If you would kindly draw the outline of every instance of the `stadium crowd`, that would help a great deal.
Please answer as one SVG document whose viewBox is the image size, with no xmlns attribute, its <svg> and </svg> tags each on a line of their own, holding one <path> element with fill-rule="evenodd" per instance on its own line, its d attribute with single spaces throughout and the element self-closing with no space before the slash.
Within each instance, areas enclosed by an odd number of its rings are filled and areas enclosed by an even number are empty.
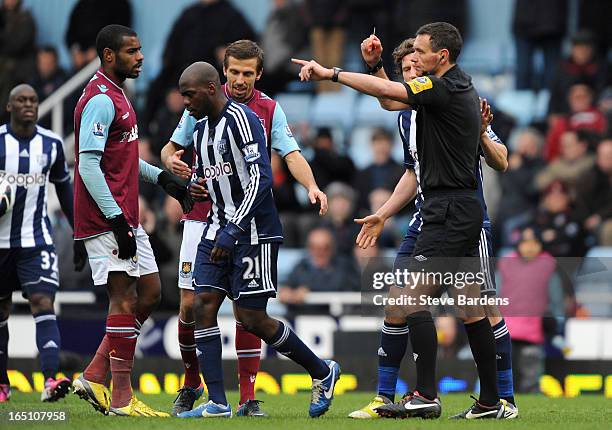
<svg viewBox="0 0 612 430">
<path fill-rule="evenodd" d="M 550 95 L 545 117 L 525 124 L 497 107 L 494 95 L 488 97 L 495 115 L 492 126 L 510 150 L 507 172 L 484 171 L 497 255 L 517 253 L 527 260 L 552 257 L 583 257 L 593 246 L 612 246 L 612 34 L 608 23 L 612 21 L 612 8 L 595 1 L 579 0 L 576 30 L 568 33 L 568 2 L 555 0 L 516 0 L 513 24 L 517 53 L 514 71 L 516 90 L 545 91 Z M 207 61 L 221 68 L 225 45 L 240 38 L 257 40 L 265 51 L 264 75 L 256 87 L 271 96 L 290 93 L 321 95 L 340 91 L 340 86 L 327 81 L 314 84 L 297 82 L 297 69 L 289 61 L 292 56 L 311 57 L 326 65 L 346 65 L 347 69 L 359 63 L 358 43 L 374 29 L 384 44 L 384 64 L 390 69 L 392 48 L 426 22 L 447 20 L 469 36 L 466 0 L 303 0 L 273 0 L 264 31 L 257 35 L 246 17 L 227 0 L 200 0 L 187 7 L 173 24 L 163 50 L 161 71 L 144 92 L 133 94 L 140 119 L 140 156 L 144 161 L 161 166 L 159 154 L 181 117 L 184 108 L 177 87 L 179 74 L 193 61 Z M 284 228 L 286 248 L 305 248 L 305 252 L 285 280 L 279 299 L 297 312 L 304 311 L 303 302 L 309 291 L 360 291 L 359 281 L 354 275 L 364 260 L 385 249 L 396 249 L 412 217 L 412 206 L 386 225 L 377 249 L 368 256 L 354 246 L 359 227 L 352 219 L 373 213 L 387 200 L 404 169 L 395 154 L 398 145 L 397 130 L 387 124 L 362 130 L 361 162 L 355 159 L 353 127 L 314 127 L 308 120 L 293 121 L 288 113 L 288 120 L 319 185 L 329 197 L 329 214 L 320 219 L 277 154 L 273 154 L 274 192 Z M 95 34 L 109 22 L 131 26 L 133 5 L 127 0 L 78 0 L 71 14 L 65 40 L 72 62 L 72 71 L 61 69 L 57 46 L 36 45 L 36 21 L 20 0 L 3 0 L 0 12 L 0 104 L 5 105 L 9 89 L 19 82 L 30 82 L 42 101 L 95 57 Z M 181 207 L 156 187 L 141 182 L 140 218 L 156 253 L 162 278 L 164 309 L 176 309 L 178 301 L 176 264 L 181 237 Z M 69 225 L 59 216 L 54 230 L 59 252 L 63 289 L 81 288 L 91 282 L 89 273 L 76 274 L 71 266 Z M 449 334 L 441 344 L 447 353 L 455 354 L 464 347 L 454 324 L 440 320 L 438 328 Z M 501 286 L 522 284 L 515 269 L 500 267 Z M 571 285 L 562 289 L 567 298 L 561 316 L 572 316 L 581 310 L 571 299 Z M 81 90 L 64 100 L 64 111 L 73 112 Z M 71 115 L 65 115 L 65 135 L 73 131 Z M 543 335 L 534 340 L 513 336 L 516 341 L 543 343 Z M 537 50 L 542 52 L 543 65 L 533 61 Z M 547 301 L 546 294 L 534 294 L 533 300 Z M 49 117 L 41 119 L 41 125 L 50 126 Z"/>
</svg>

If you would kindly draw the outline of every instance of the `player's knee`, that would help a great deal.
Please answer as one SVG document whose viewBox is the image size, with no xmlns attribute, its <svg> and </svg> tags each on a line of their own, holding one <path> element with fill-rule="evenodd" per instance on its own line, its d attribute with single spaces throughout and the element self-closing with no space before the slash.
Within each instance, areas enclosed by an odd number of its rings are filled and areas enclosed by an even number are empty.
<svg viewBox="0 0 612 430">
<path fill-rule="evenodd" d="M 109 291 L 109 299 L 110 305 L 116 312 L 125 313 L 135 313 L 138 303 L 138 296 L 135 289 L 130 288 L 124 291 L 114 290 L 116 291 Z"/>
<path fill-rule="evenodd" d="M 53 297 L 45 294 L 33 294 L 29 296 L 30 307 L 33 313 L 48 312 L 52 312 L 54 309 L 53 304 L 54 302 Z"/>
</svg>

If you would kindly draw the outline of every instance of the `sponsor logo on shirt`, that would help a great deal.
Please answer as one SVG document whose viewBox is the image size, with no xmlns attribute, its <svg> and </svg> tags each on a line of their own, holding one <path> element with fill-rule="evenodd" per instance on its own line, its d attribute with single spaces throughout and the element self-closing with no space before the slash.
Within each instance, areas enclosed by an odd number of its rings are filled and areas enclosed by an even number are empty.
<svg viewBox="0 0 612 430">
<path fill-rule="evenodd" d="M 292 137 L 293 137 L 292 131 L 291 130 L 288 124 L 287 126 L 286 124 L 285 129 L 286 127 L 286 132 L 287 136 L 291 138 Z"/>
<path fill-rule="evenodd" d="M 216 165 L 206 166 L 203 167 L 203 178 L 207 180 L 213 180 L 217 179 L 222 176 L 229 176 L 233 174 L 232 166 L 230 162 L 220 162 Z"/>
<path fill-rule="evenodd" d="M 135 125 L 130 129 L 132 130 L 128 131 L 122 133 L 122 137 L 120 141 L 122 143 L 128 143 L 134 141 L 138 139 L 138 127 L 139 126 Z"/>
<path fill-rule="evenodd" d="M 100 122 L 96 122 L 93 126 L 93 135 L 97 138 L 102 139 L 104 138 L 104 134 L 107 127 L 107 125 Z"/>
<path fill-rule="evenodd" d="M 244 158 L 246 162 L 252 162 L 258 159 L 261 155 L 259 152 L 258 145 L 257 143 L 251 143 L 253 144 L 248 144 L 243 148 Z"/>
<path fill-rule="evenodd" d="M 46 182 L 46 175 L 42 173 L 30 174 L 25 174 L 21 173 L 15 174 L 4 171 L 0 171 L 0 182 L 6 181 L 6 183 L 26 188 L 26 189 L 32 186 L 44 186 Z"/>
</svg>

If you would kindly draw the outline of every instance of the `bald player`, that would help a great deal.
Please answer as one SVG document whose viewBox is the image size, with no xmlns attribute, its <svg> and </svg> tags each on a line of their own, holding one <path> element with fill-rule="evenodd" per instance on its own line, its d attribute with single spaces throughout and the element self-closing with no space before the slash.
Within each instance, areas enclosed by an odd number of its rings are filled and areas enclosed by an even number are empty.
<svg viewBox="0 0 612 430">
<path fill-rule="evenodd" d="M 192 196 L 198 200 L 209 195 L 212 204 L 196 255 L 193 282 L 196 297 L 194 309 L 195 319 L 195 339 L 201 372 L 208 389 L 209 401 L 190 411 L 180 413 L 178 417 L 231 417 L 232 411 L 225 394 L 222 369 L 222 343 L 217 321 L 218 310 L 226 296 L 234 301 L 236 318 L 248 332 L 253 333 L 277 351 L 303 367 L 313 378 L 312 393 L 309 415 L 314 418 L 323 415 L 330 407 L 336 382 L 340 375 L 340 366 L 332 360 L 321 360 L 282 322 L 270 317 L 266 311 L 268 299 L 276 296 L 277 278 L 276 267 L 279 247 L 283 240 L 282 229 L 272 194 L 272 173 L 264 129 L 259 119 L 251 109 L 228 99 L 221 87 L 219 76 L 214 67 L 207 63 L 199 62 L 191 65 L 182 74 L 178 85 L 186 108 L 197 121 L 193 139 L 198 161 L 196 172 L 198 182 L 192 186 Z"/>
</svg>

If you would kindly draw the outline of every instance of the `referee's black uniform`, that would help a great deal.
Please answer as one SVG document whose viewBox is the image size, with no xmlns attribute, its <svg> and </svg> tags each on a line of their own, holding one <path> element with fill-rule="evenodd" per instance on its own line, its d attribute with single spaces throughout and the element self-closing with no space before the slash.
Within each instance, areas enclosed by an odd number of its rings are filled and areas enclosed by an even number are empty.
<svg viewBox="0 0 612 430">
<path fill-rule="evenodd" d="M 420 183 L 423 193 L 424 201 L 421 210 L 423 226 L 416 242 L 410 267 L 414 270 L 423 267 L 423 262 L 432 257 L 455 257 L 478 256 L 479 237 L 483 219 L 483 211 L 476 194 L 477 183 L 473 173 L 478 154 L 481 122 L 479 97 L 472 84 L 470 76 L 455 65 L 440 78 L 433 76 L 420 77 L 404 84 L 408 95 L 406 102 L 417 110 L 416 123 L 416 143 L 420 166 Z"/>
</svg>

